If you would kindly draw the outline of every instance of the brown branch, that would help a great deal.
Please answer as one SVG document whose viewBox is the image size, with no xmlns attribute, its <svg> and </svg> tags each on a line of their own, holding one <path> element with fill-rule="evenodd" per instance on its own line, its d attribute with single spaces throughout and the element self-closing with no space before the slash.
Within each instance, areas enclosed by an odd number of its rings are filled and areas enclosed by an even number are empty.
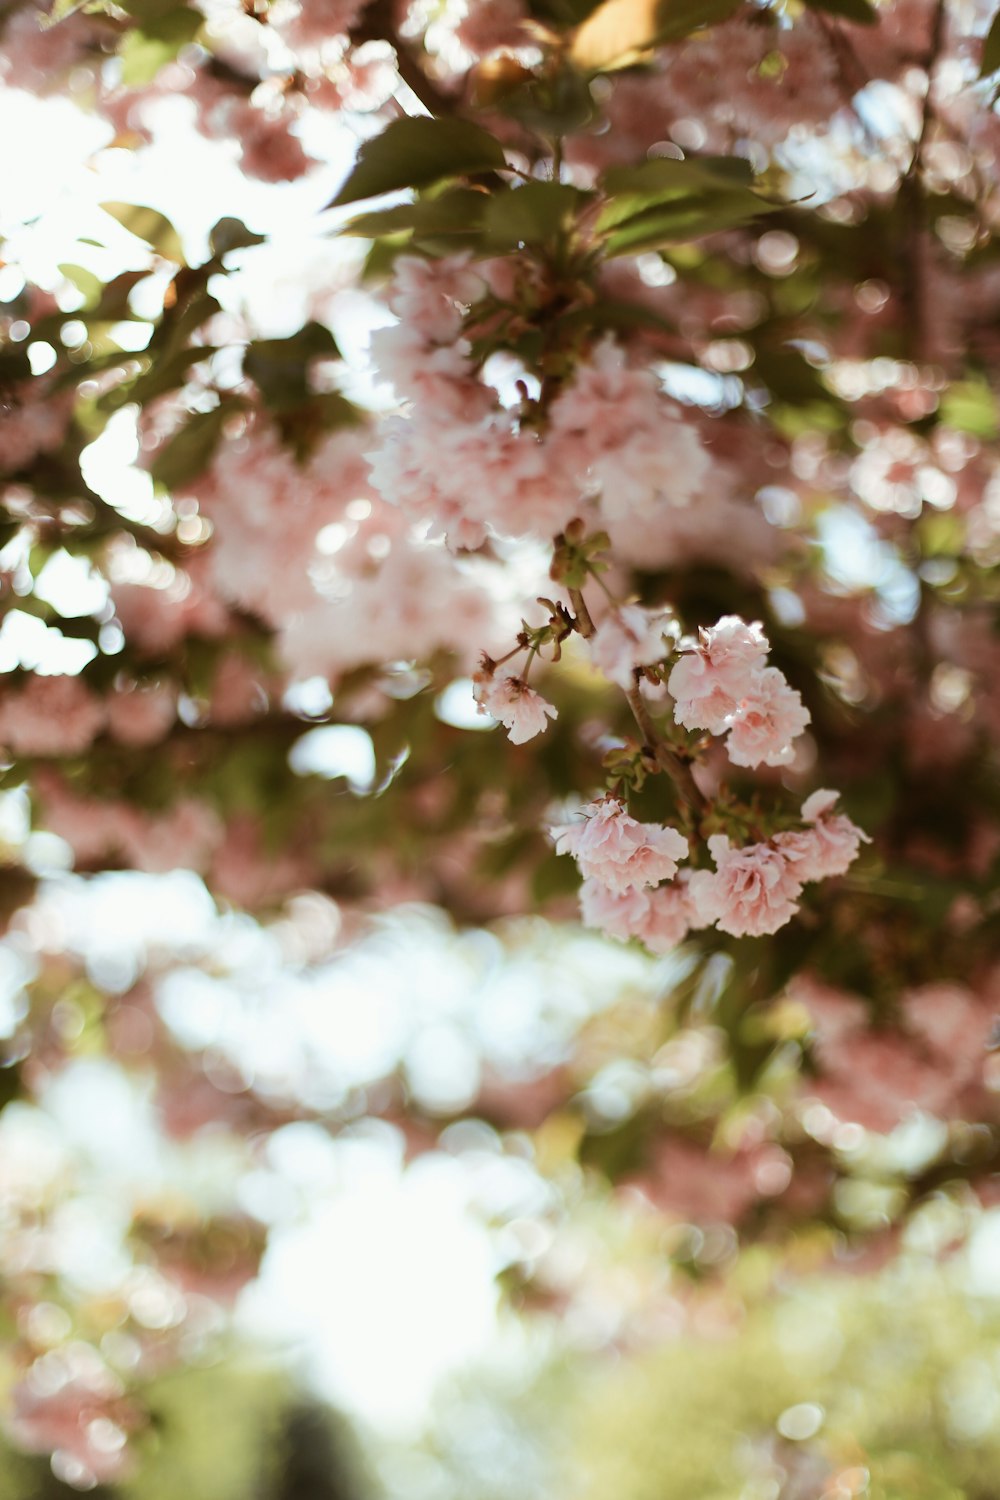
<svg viewBox="0 0 1000 1500">
<path fill-rule="evenodd" d="M 569 594 L 575 614 L 575 626 L 578 632 L 586 639 L 592 638 L 595 633 L 595 627 L 581 590 L 570 587 Z"/>
<path fill-rule="evenodd" d="M 626 694 L 631 710 L 644 739 L 644 747 L 655 761 L 658 767 L 670 777 L 681 800 L 697 814 L 707 809 L 708 801 L 695 782 L 690 766 L 670 749 L 662 739 L 652 719 L 637 682 Z"/>
<path fill-rule="evenodd" d="M 385 40 L 394 48 L 398 73 L 401 79 L 432 116 L 454 115 L 457 111 L 455 98 L 444 91 L 433 78 L 429 76 L 421 65 L 415 51 L 400 36 L 396 25 L 394 0 L 371 0 L 348 35 L 352 45 L 359 46 L 368 41 Z"/>
<path fill-rule="evenodd" d="M 942 46 L 945 20 L 945 0 L 937 0 L 925 68 L 927 76 L 927 86 L 919 130 L 910 161 L 900 183 L 899 198 L 904 213 L 906 242 L 903 249 L 907 272 L 906 302 L 912 330 L 912 347 L 914 357 L 918 362 L 928 357 L 928 341 L 927 332 L 929 251 L 926 206 L 921 174 L 924 152 L 933 115 L 932 98 L 934 68 Z"/>
</svg>

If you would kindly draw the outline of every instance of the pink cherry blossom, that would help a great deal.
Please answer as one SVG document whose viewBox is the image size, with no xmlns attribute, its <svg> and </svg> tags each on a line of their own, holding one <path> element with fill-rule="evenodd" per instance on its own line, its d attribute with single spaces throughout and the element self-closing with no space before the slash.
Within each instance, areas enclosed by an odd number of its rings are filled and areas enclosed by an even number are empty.
<svg viewBox="0 0 1000 1500">
<path fill-rule="evenodd" d="M 590 803 L 582 809 L 582 821 L 552 828 L 558 854 L 572 854 L 585 878 L 596 879 L 614 893 L 621 893 L 633 888 L 654 885 L 673 878 L 677 871 L 677 861 L 687 856 L 689 849 L 688 840 L 675 829 L 661 825 L 643 824 L 631 817 L 615 798 L 606 798 Z"/>
<path fill-rule="evenodd" d="M 470 266 L 465 255 L 432 260 L 416 256 L 401 255 L 393 265 L 393 281 L 388 293 L 389 306 L 405 325 L 428 343 L 441 344 L 453 342 L 459 335 L 465 310 L 482 296 L 486 289 L 483 279 Z"/>
<path fill-rule="evenodd" d="M 741 700 L 751 693 L 755 677 L 765 666 L 768 642 L 758 621 L 748 625 L 739 616 L 724 616 L 712 627 L 700 630 L 697 644 L 683 654 L 670 673 L 667 686 L 675 701 L 674 720 L 688 729 L 706 729 L 717 735 L 727 730 Z"/>
<path fill-rule="evenodd" d="M 466 9 L 466 13 L 456 27 L 456 35 L 461 44 L 474 54 L 483 55 L 501 48 L 514 48 L 528 40 L 529 36 L 526 26 L 527 18 L 521 0 L 471 0 Z"/>
<path fill-rule="evenodd" d="M 717 867 L 715 872 L 697 871 L 691 877 L 690 886 L 692 903 L 701 919 L 736 937 L 771 934 L 786 924 L 799 908 L 797 903 L 802 887 L 794 868 L 777 848 L 760 843 L 733 850 L 727 835 L 717 834 L 708 839 L 708 846 Z"/>
<path fill-rule="evenodd" d="M 48 381 L 36 378 L 8 390 L 0 400 L 0 474 L 10 474 L 29 467 L 38 456 L 56 449 L 63 442 L 72 411 L 72 398 L 69 392 L 53 393 Z"/>
<path fill-rule="evenodd" d="M 649 890 L 638 886 L 633 886 L 617 891 L 611 889 L 601 881 L 592 877 L 584 880 L 579 892 L 580 908 L 584 926 L 601 931 L 607 935 L 624 942 L 637 935 L 638 929 L 648 914 Z"/>
<path fill-rule="evenodd" d="M 668 622 L 666 616 L 648 611 L 637 605 L 625 605 L 601 619 L 589 644 L 593 663 L 605 676 L 626 690 L 634 685 L 634 669 L 660 661 L 666 653 L 664 630 Z"/>
<path fill-rule="evenodd" d="M 480 713 L 492 716 L 507 728 L 510 741 L 514 744 L 523 744 L 548 728 L 547 720 L 558 717 L 556 708 L 527 685 L 521 677 L 505 670 L 496 673 L 483 670 L 475 679 L 474 693 Z"/>
<path fill-rule="evenodd" d="M 688 883 L 684 878 L 686 871 L 680 871 L 677 880 L 663 884 L 649 892 L 648 908 L 635 934 L 653 954 L 669 953 L 683 941 L 692 925 L 692 912 Z"/>
<path fill-rule="evenodd" d="M 773 842 L 792 865 L 797 878 L 804 883 L 825 879 L 845 873 L 858 854 L 860 843 L 870 843 L 871 839 L 844 814 L 831 815 L 831 810 L 838 797 L 838 792 L 823 789 L 814 793 L 802 804 L 802 817 L 810 826 L 803 830 L 791 830 L 777 834 Z"/>
<path fill-rule="evenodd" d="M 733 764 L 754 768 L 762 763 L 772 766 L 786 765 L 794 759 L 793 740 L 803 732 L 811 717 L 798 692 L 791 688 L 778 668 L 768 667 L 753 675 L 749 690 L 738 703 L 726 743 L 727 754 Z"/>
<path fill-rule="evenodd" d="M 227 129 L 241 145 L 241 167 L 249 175 L 268 183 L 291 182 L 297 180 L 318 163 L 307 154 L 298 135 L 292 132 L 295 115 L 287 108 L 267 109 L 247 100 L 232 104 Z"/>
<path fill-rule="evenodd" d="M 133 1464 L 127 1445 L 128 1428 L 135 1425 L 137 1414 L 123 1396 L 123 1385 L 102 1363 L 91 1347 L 76 1342 L 65 1350 L 54 1349 L 39 1357 L 12 1391 L 12 1408 L 4 1424 L 19 1447 L 28 1452 L 52 1453 L 54 1469 L 73 1481 L 74 1487 L 84 1489 L 125 1478 Z"/>
<path fill-rule="evenodd" d="M 141 686 L 132 684 L 107 698 L 108 723 L 111 736 L 121 743 L 132 746 L 150 745 L 161 741 L 174 723 L 176 714 L 176 696 L 172 690 L 157 685 Z"/>
<path fill-rule="evenodd" d="M 105 723 L 105 706 L 78 677 L 65 675 L 51 676 L 32 675 L 19 691 L 5 692 L 0 699 L 0 742 L 16 755 L 35 756 L 65 756 L 79 754 L 89 747 Z"/>
<path fill-rule="evenodd" d="M 599 496 L 602 512 L 610 519 L 658 510 L 664 502 L 685 506 L 702 486 L 710 464 L 695 427 L 681 419 L 680 409 L 664 396 L 658 378 L 649 370 L 629 367 L 623 349 L 608 339 L 595 352 L 589 365 L 581 366 L 570 383 L 552 405 L 550 417 L 554 453 L 564 467 L 574 472 L 579 484 Z"/>
<path fill-rule="evenodd" d="M 620 892 L 613 891 L 600 881 L 590 877 L 580 888 L 581 915 L 585 926 L 602 931 L 609 936 L 624 942 L 634 938 L 642 942 L 651 953 L 660 954 L 672 951 L 686 936 L 690 928 L 691 911 L 687 888 L 682 879 L 653 888 L 632 887 Z"/>
<path fill-rule="evenodd" d="M 363 0 L 305 0 L 292 9 L 283 11 L 281 7 L 275 7 L 274 28 L 292 48 L 321 46 L 329 37 L 345 35 L 354 24 L 364 7 Z"/>
</svg>

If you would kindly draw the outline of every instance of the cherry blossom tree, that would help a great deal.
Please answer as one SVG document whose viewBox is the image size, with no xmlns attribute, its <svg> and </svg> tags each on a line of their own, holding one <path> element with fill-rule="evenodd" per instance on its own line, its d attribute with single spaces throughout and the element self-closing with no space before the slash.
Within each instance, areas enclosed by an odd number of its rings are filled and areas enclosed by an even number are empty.
<svg viewBox="0 0 1000 1500">
<path fill-rule="evenodd" d="M 369 1109 L 399 1124 L 415 1154 L 463 1115 L 544 1145 L 569 1120 L 572 1159 L 671 1224 L 719 1225 L 777 1246 L 808 1223 L 830 1257 L 888 1254 L 919 1207 L 943 1191 L 990 1204 L 1000 1169 L 994 1024 L 1000 998 L 1000 634 L 999 205 L 1000 20 L 975 0 L 439 0 L 115 0 L 27 2 L 2 12 L 0 75 L 5 91 L 67 96 L 106 125 L 105 149 L 147 160 L 169 117 L 272 191 L 337 175 L 323 142 L 351 137 L 354 160 L 315 219 L 323 251 L 296 328 L 269 332 L 247 290 L 270 235 L 223 215 L 201 249 L 146 203 L 103 202 L 106 245 L 128 245 L 125 267 L 107 276 L 92 234 L 48 272 L 12 229 L 0 275 L 0 541 L 3 791 L 29 800 L 32 829 L 64 840 L 77 873 L 195 871 L 217 902 L 275 925 L 304 900 L 337 908 L 340 944 L 364 944 L 384 913 L 429 905 L 461 931 L 531 917 L 604 936 L 654 975 L 647 1023 L 581 1033 L 517 1078 L 497 1068 L 461 1108 L 422 1108 L 391 1065 Z M 113 1482 L 128 1470 L 145 1425 L 141 1376 L 183 1359 L 257 1265 L 267 1231 L 231 1201 L 188 1230 L 133 1211 L 130 1295 L 154 1310 L 119 1345 L 88 1338 L 67 1312 L 58 1262 L 25 1246 L 70 1189 L 49 1157 L 45 1192 L 29 1168 L 3 1185 L 5 1294 L 17 1336 L 7 1428 L 24 1450 L 56 1453 L 65 1483 Z M 152 955 L 123 987 L 90 985 L 93 1028 L 111 1057 L 151 1069 L 168 1138 L 220 1121 L 242 1152 L 292 1118 L 326 1118 L 320 1103 L 243 1083 L 168 1033 L 154 995 L 174 959 Z M 14 948 L 35 934 L 30 1008 L 10 1030 L 8 1108 L 25 1111 L 72 1051 L 60 1003 L 81 984 L 81 957 L 38 935 L 37 862 L 13 845 L 0 874 Z M 132 504 L 95 478 L 94 454 L 113 432 L 132 434 L 144 504 Z M 371 753 L 371 775 L 310 774 L 309 746 L 351 743 Z M 939 1127 L 918 1165 L 890 1166 L 892 1132 L 918 1117 Z M 571 1299 L 574 1290 L 543 1264 L 524 1272 L 525 1297 Z M 66 569 L 96 592 L 83 613 L 65 606 Z M 73 650 L 66 670 L 38 666 L 37 642 Z M 170 1299 L 196 1286 L 194 1331 Z"/>
</svg>

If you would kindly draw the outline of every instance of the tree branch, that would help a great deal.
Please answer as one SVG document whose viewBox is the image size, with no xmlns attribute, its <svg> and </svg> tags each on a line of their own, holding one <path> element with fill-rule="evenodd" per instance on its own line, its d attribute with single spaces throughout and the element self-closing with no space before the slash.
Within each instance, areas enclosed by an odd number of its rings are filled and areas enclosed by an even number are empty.
<svg viewBox="0 0 1000 1500">
<path fill-rule="evenodd" d="M 631 710 L 644 739 L 644 745 L 659 766 L 672 780 L 679 796 L 688 807 L 699 814 L 708 808 L 708 800 L 697 786 L 689 765 L 674 753 L 662 739 L 653 721 L 638 683 L 626 692 Z"/>
<path fill-rule="evenodd" d="M 395 6 L 392 0 L 371 0 L 348 35 L 352 45 L 358 46 L 368 41 L 381 40 L 389 42 L 396 54 L 397 70 L 401 79 L 432 116 L 436 117 L 456 114 L 456 101 L 437 84 L 423 69 L 413 49 L 400 37 L 395 20 Z"/>
</svg>

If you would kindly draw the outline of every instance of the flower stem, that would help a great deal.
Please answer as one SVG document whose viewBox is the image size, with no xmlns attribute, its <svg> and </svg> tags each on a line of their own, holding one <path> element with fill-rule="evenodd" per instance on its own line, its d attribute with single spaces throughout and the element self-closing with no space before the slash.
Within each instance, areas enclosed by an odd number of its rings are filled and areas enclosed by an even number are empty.
<svg viewBox="0 0 1000 1500">
<path fill-rule="evenodd" d="M 576 616 L 575 623 L 577 631 L 586 639 L 592 638 L 595 633 L 595 626 L 586 604 L 581 590 L 570 587 L 569 592 L 572 605 Z"/>
<path fill-rule="evenodd" d="M 705 811 L 710 805 L 695 781 L 689 765 L 673 752 L 661 737 L 653 721 L 637 682 L 626 694 L 631 710 L 644 739 L 645 746 L 657 764 L 672 780 L 678 795 L 689 808 L 698 813 Z"/>
</svg>

